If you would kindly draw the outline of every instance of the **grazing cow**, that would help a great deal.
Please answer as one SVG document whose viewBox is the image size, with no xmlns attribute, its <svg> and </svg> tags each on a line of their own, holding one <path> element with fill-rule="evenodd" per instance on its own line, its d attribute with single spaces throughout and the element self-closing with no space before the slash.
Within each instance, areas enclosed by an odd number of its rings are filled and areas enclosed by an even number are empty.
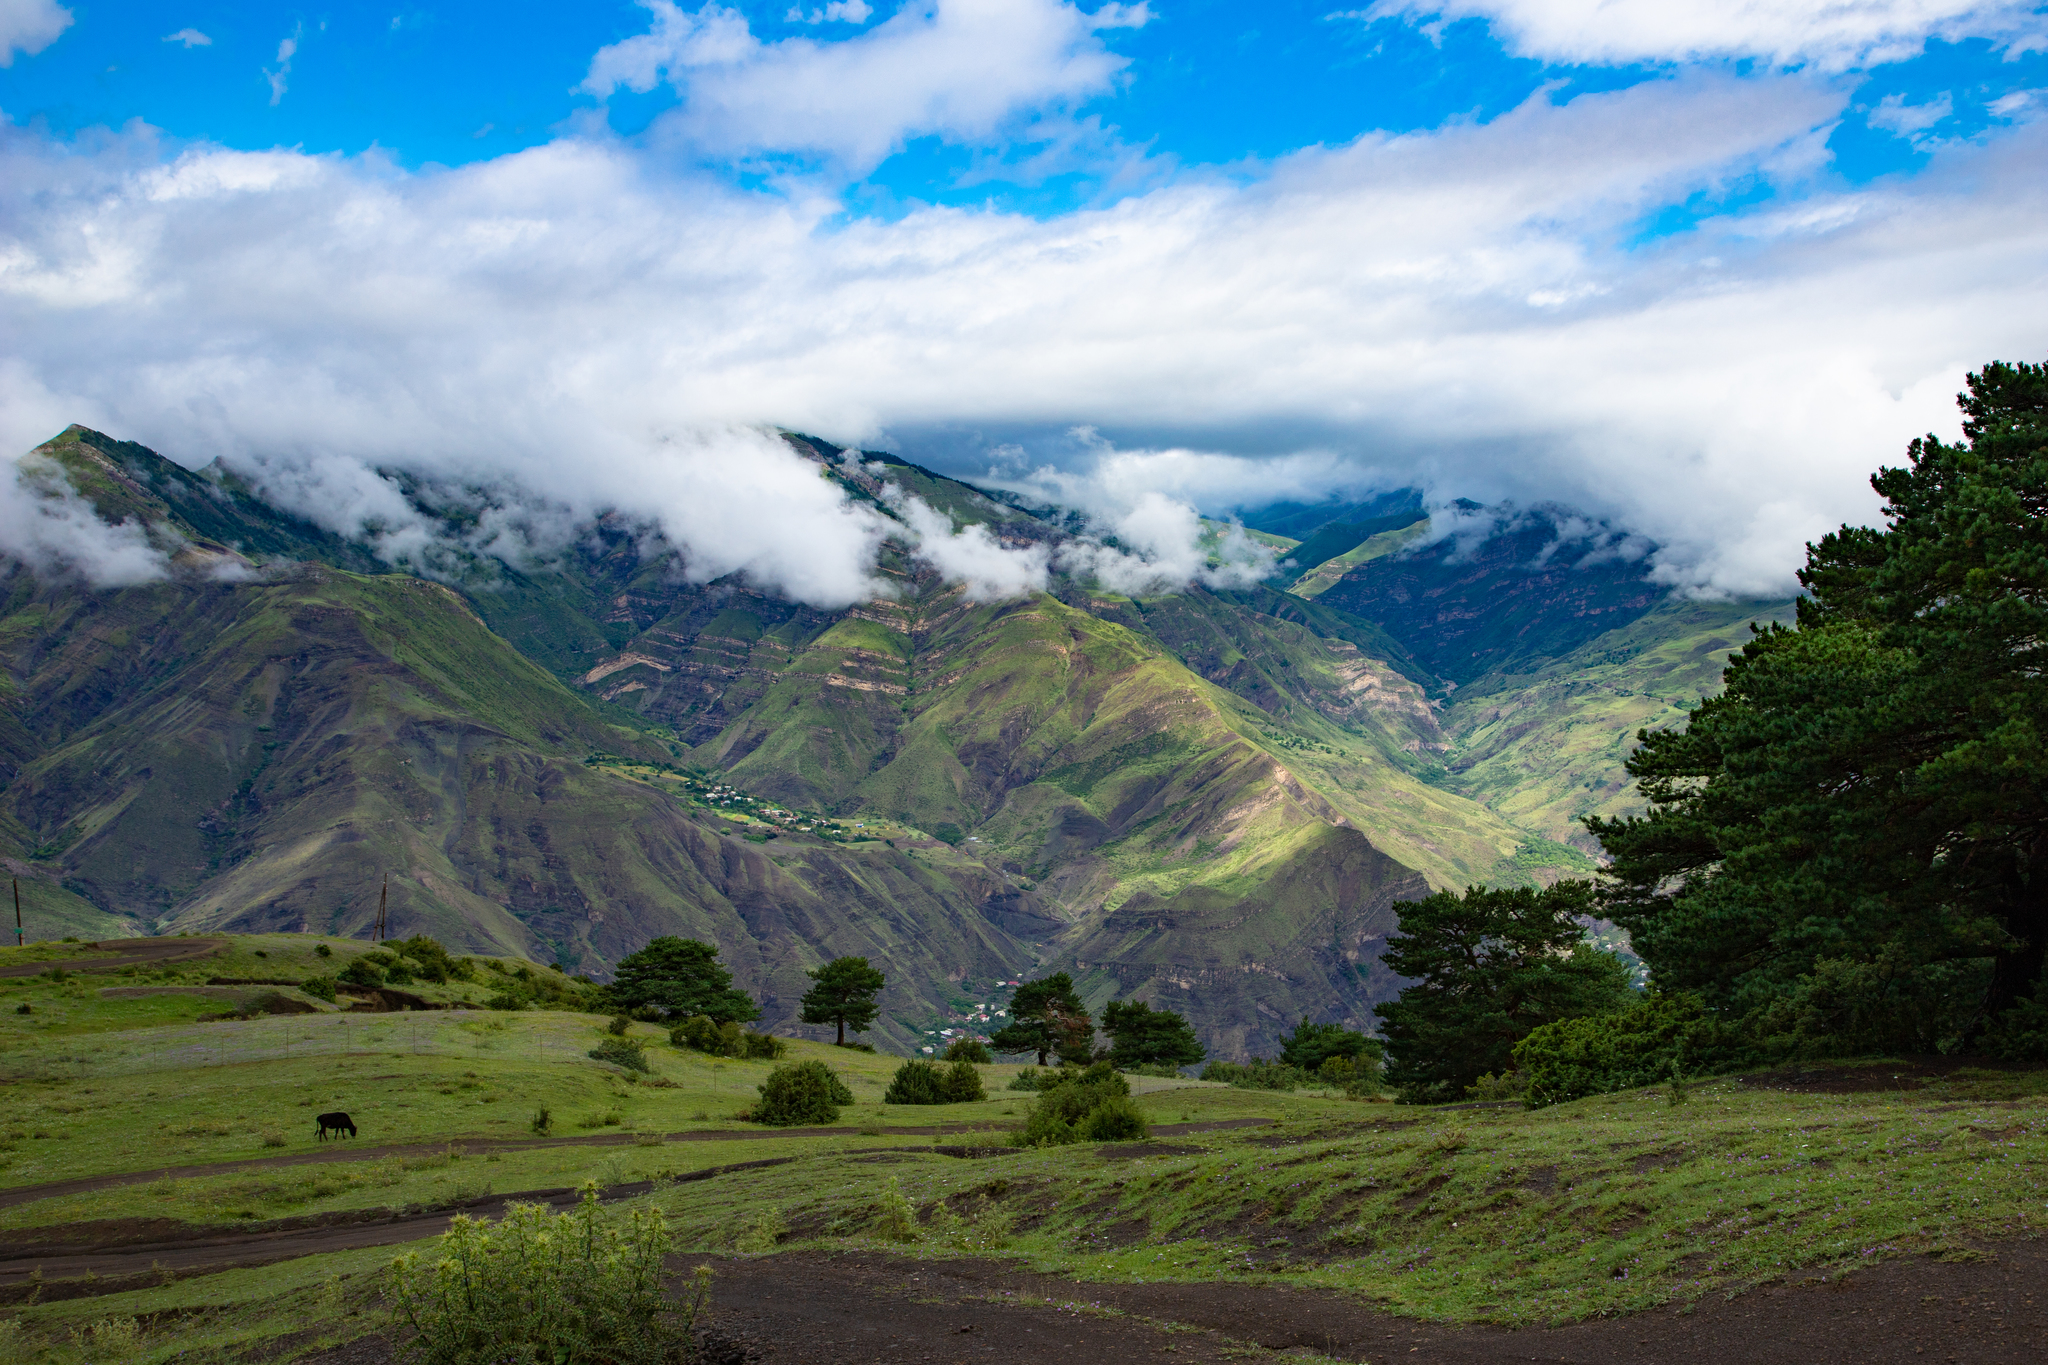
<svg viewBox="0 0 2048 1365">
<path fill-rule="evenodd" d="M 318 1115 L 316 1119 L 317 1126 L 316 1139 L 324 1139 L 329 1129 L 333 1130 L 337 1137 L 345 1130 L 350 1138 L 356 1137 L 356 1128 L 347 1113 L 337 1111 Z"/>
</svg>

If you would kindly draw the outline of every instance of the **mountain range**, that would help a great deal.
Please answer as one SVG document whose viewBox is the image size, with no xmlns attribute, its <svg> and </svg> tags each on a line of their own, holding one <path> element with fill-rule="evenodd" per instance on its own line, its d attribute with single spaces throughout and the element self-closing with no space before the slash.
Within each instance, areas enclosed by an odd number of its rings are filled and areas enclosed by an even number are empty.
<svg viewBox="0 0 2048 1365">
<path fill-rule="evenodd" d="M 1186 1012 L 1215 1056 L 1267 1054 L 1299 1017 L 1363 1027 L 1399 984 L 1377 961 L 1402 904 L 1436 888 L 1546 881 L 1594 866 L 1582 818 L 1636 809 L 1622 765 L 1638 727 L 1680 723 L 1755 622 L 1788 615 L 1789 603 L 1690 601 L 1655 581 L 1644 544 L 1557 509 L 1428 508 L 1410 491 L 1359 502 L 1246 509 L 1242 526 L 1277 555 L 1274 574 L 1256 586 L 1130 596 L 1068 573 L 1031 595 L 979 601 L 918 558 L 908 533 L 884 545 L 879 570 L 893 590 L 838 611 L 807 606 L 732 578 L 691 583 L 673 547 L 617 515 L 598 515 L 549 556 L 505 559 L 467 547 L 481 492 L 398 480 L 415 510 L 447 531 L 433 556 L 400 566 L 275 504 L 220 461 L 198 469 L 76 425 L 18 462 L 21 484 L 149 544 L 169 571 L 153 581 L 101 588 L 13 559 L 0 564 L 0 855 L 21 884 L 32 936 L 286 930 L 365 935 L 384 897 L 393 934 L 429 933 L 456 949 L 523 954 L 597 976 L 658 933 L 711 940 L 771 1026 L 792 1032 L 805 969 L 844 954 L 866 955 L 889 974 L 879 1038 L 907 1050 L 1011 979 L 1070 970 L 1091 1003 L 1130 997 Z M 1084 531 L 1075 513 L 792 432 L 786 442 L 845 493 L 891 516 L 907 495 L 1007 545 L 1060 547 Z"/>
</svg>

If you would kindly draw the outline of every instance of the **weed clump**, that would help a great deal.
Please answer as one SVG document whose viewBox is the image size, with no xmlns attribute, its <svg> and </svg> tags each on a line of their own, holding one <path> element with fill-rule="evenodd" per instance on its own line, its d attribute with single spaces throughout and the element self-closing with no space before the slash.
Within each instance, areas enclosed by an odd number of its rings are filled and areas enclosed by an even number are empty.
<svg viewBox="0 0 2048 1365">
<path fill-rule="evenodd" d="M 543 1105 L 537 1108 L 530 1122 L 531 1131 L 538 1135 L 545 1136 L 551 1132 L 553 1127 L 553 1117 L 549 1108 Z"/>
<path fill-rule="evenodd" d="M 855 1102 L 852 1093 L 838 1077 L 821 1062 L 812 1060 L 776 1068 L 759 1087 L 760 1100 L 740 1116 L 768 1126 L 822 1125 L 837 1122 L 840 1106 Z"/>
<path fill-rule="evenodd" d="M 904 1063 L 895 1074 L 884 1096 L 884 1103 L 932 1105 L 981 1101 L 986 1097 L 979 1074 L 970 1062 L 961 1059 L 942 1069 L 934 1063 L 923 1059 L 914 1059 Z"/>
<path fill-rule="evenodd" d="M 672 1297 L 664 1288 L 663 1261 L 673 1242 L 660 1210 L 643 1208 L 615 1217 L 600 1209 L 595 1183 L 585 1183 L 577 1210 L 557 1215 L 538 1205 L 514 1205 L 496 1225 L 458 1215 L 440 1241 L 440 1258 L 431 1261 L 417 1251 L 402 1255 L 391 1265 L 390 1286 L 393 1316 L 403 1358 L 424 1365 L 473 1365 L 506 1360 L 603 1361 L 621 1365 L 664 1365 L 690 1356 L 690 1327 L 708 1300 L 710 1271 L 700 1266 L 686 1294 Z"/>
<path fill-rule="evenodd" d="M 1022 1129 L 1012 1136 L 1011 1144 L 1022 1147 L 1059 1145 L 1085 1141 L 1118 1141 L 1139 1139 L 1150 1135 L 1145 1118 L 1129 1098 L 1129 1083 L 1106 1062 L 1099 1062 L 1084 1070 L 1066 1070 L 1043 1085 Z"/>
<path fill-rule="evenodd" d="M 645 1074 L 650 1068 L 644 1054 L 644 1044 L 638 1039 L 619 1037 L 608 1037 L 597 1047 L 587 1053 L 591 1058 Z"/>
</svg>

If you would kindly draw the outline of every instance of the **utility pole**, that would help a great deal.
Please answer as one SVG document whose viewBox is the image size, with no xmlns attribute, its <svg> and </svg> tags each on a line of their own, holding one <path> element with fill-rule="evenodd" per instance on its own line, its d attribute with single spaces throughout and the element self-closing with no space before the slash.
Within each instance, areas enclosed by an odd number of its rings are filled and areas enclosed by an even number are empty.
<svg viewBox="0 0 2048 1365">
<path fill-rule="evenodd" d="M 384 878 L 383 886 L 380 895 L 379 909 L 373 931 L 372 942 L 382 942 L 385 933 L 388 898 L 388 872 Z"/>
</svg>

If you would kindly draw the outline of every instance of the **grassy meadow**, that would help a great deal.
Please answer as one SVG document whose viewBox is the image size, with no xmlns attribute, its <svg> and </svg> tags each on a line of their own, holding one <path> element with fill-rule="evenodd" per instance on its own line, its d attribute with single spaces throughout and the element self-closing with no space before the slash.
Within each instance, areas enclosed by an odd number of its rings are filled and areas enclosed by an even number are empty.
<svg viewBox="0 0 2048 1365">
<path fill-rule="evenodd" d="M 1033 1097 L 1003 1089 L 1018 1067 L 983 1067 L 991 1098 L 976 1104 L 904 1108 L 880 1103 L 898 1058 L 796 1041 L 790 1057 L 825 1059 L 856 1094 L 833 1134 L 786 1136 L 736 1119 L 772 1065 L 680 1051 L 654 1026 L 636 1025 L 652 1069 L 643 1076 L 591 1060 L 604 1019 L 548 1010 L 295 1015 L 196 1022 L 209 997 L 105 997 L 138 977 L 0 979 L 0 1193 L 96 1175 L 135 1178 L 0 1208 L 0 1232 L 13 1236 L 94 1220 L 151 1218 L 214 1226 L 367 1208 L 431 1207 L 527 1190 L 649 1181 L 685 1252 L 749 1255 L 802 1246 L 864 1247 L 923 1257 L 1002 1256 L 1079 1278 L 1255 1282 L 1333 1288 L 1417 1318 L 1515 1325 L 1627 1312 L 1776 1281 L 1832 1277 L 1893 1255 L 1979 1256 L 1986 1241 L 2037 1234 L 2048 1217 L 2048 1072 L 1963 1072 L 1921 1088 L 1818 1094 L 1725 1079 L 1679 1091 L 1634 1091 L 1528 1113 L 1513 1106 L 1428 1108 L 1134 1076 L 1136 1104 L 1154 1125 L 1264 1118 L 1263 1126 L 959 1159 L 936 1145 L 1000 1146 Z M 375 1286 L 392 1248 L 326 1254 L 122 1293 L 0 1310 L 0 1360 L 232 1360 L 252 1348 L 309 1351 L 381 1324 Z M 337 964 L 354 945 L 275 935 L 236 939 L 226 957 L 172 967 L 156 985 Z M 313 1142 L 312 1114 L 346 1108 L 361 1130 L 355 1145 Z M 167 1167 L 211 1167 L 318 1150 L 331 1161 L 162 1175 Z M 679 1175 L 773 1157 L 788 1163 L 673 1184 Z M 937 1122 L 969 1131 L 936 1137 L 903 1131 Z"/>
</svg>

